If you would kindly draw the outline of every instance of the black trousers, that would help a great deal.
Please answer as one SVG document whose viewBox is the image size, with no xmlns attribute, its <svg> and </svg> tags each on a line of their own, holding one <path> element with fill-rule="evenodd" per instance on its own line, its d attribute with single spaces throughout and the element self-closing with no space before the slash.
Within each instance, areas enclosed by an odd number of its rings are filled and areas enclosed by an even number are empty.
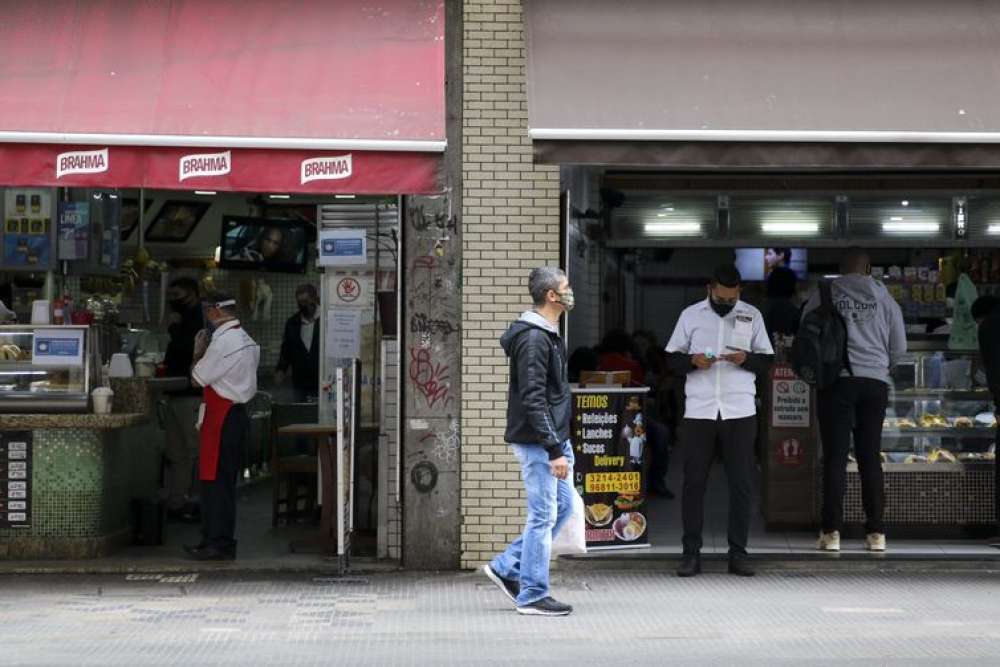
<svg viewBox="0 0 1000 667">
<path fill-rule="evenodd" d="M 237 494 L 237 485 L 240 469 L 240 455 L 243 450 L 248 436 L 250 421 L 245 405 L 233 405 L 227 415 L 222 427 L 219 458 L 215 481 L 201 481 L 201 491 L 202 543 L 208 547 L 223 550 L 232 549 L 236 546 L 235 533 Z"/>
<path fill-rule="evenodd" d="M 728 540 L 730 554 L 746 554 L 752 505 L 754 452 L 757 424 L 756 415 L 745 418 L 726 420 L 683 419 L 678 433 L 684 461 L 684 477 L 682 497 L 683 549 L 686 555 L 698 554 L 703 546 L 704 498 L 711 469 L 718 453 L 721 457 L 726 471 L 729 489 Z"/>
<path fill-rule="evenodd" d="M 818 393 L 818 413 L 822 444 L 823 466 L 823 492 L 822 529 L 827 532 L 841 530 L 843 523 L 843 501 L 846 485 L 846 467 L 852 439 L 862 485 L 862 498 L 866 520 L 866 533 L 883 533 L 884 487 L 881 453 L 882 430 L 888 399 L 888 385 L 876 379 L 845 377 L 839 379 L 832 387 Z"/>
<path fill-rule="evenodd" d="M 646 422 L 647 434 L 647 440 L 650 450 L 651 459 L 649 473 L 649 477 L 647 481 L 647 490 L 653 490 L 662 487 L 665 483 L 665 478 L 669 471 L 670 441 L 671 437 L 669 427 L 664 423 L 648 418 Z"/>
</svg>

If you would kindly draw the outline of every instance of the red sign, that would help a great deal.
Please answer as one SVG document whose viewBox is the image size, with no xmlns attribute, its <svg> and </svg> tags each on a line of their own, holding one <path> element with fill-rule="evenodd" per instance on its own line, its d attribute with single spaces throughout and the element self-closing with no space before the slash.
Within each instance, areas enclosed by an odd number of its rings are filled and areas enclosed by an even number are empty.
<svg viewBox="0 0 1000 667">
<path fill-rule="evenodd" d="M 360 284 L 356 279 L 348 277 L 341 280 L 337 285 L 337 294 L 340 299 L 347 302 L 353 302 L 359 298 L 361 291 Z"/>
<path fill-rule="evenodd" d="M 776 461 L 781 465 L 792 467 L 801 466 L 804 461 L 804 454 L 802 442 L 795 438 L 787 438 L 776 443 L 775 452 Z"/>
<path fill-rule="evenodd" d="M 58 186 L 67 187 L 146 188 L 188 190 L 201 188 L 222 191 L 299 193 L 386 194 L 432 194 L 440 191 L 441 155 L 436 153 L 371 151 L 333 152 L 328 155 L 317 155 L 316 151 L 272 149 L 216 149 L 195 153 L 190 148 L 119 146 L 69 146 L 54 144 L 0 144 L 0 184 L 18 187 Z"/>
</svg>

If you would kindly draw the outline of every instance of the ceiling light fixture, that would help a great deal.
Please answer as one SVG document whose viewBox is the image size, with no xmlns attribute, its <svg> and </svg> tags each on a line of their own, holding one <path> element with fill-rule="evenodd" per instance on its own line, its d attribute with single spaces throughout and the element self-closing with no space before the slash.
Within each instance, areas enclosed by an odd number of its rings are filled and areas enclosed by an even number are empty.
<svg viewBox="0 0 1000 667">
<path fill-rule="evenodd" d="M 765 222 L 761 224 L 761 228 L 764 233 L 770 235 L 780 235 L 784 234 L 793 235 L 814 235 L 818 233 L 820 226 L 818 222 L 798 221 L 784 221 L 780 222 Z"/>
<path fill-rule="evenodd" d="M 902 222 L 896 221 L 891 222 L 884 222 L 882 225 L 883 232 L 890 233 L 934 234 L 940 232 L 940 223 L 936 222 L 929 222 L 907 221 Z"/>
<path fill-rule="evenodd" d="M 342 194 L 336 194 L 335 197 L 337 199 L 354 199 L 356 195 Z"/>
<path fill-rule="evenodd" d="M 213 196 L 217 194 L 217 191 L 197 190 L 193 192 L 195 195 L 208 196 Z"/>
<path fill-rule="evenodd" d="M 270 194 L 269 197 L 271 199 L 285 200 L 290 199 L 290 195 L 286 194 Z"/>
<path fill-rule="evenodd" d="M 644 226 L 645 233 L 649 235 L 668 236 L 690 236 L 702 234 L 702 227 L 701 223 L 692 221 L 693 222 L 660 222 L 646 223 Z"/>
</svg>

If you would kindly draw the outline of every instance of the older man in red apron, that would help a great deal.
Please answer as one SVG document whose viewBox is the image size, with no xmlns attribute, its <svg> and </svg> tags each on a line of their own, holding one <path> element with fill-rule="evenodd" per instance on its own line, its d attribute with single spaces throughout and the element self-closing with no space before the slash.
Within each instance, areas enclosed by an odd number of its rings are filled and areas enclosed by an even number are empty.
<svg viewBox="0 0 1000 667">
<path fill-rule="evenodd" d="M 235 299 L 223 294 L 211 294 L 203 304 L 207 329 L 200 332 L 196 342 L 192 379 L 195 384 L 204 388 L 199 424 L 200 443 L 199 472 L 202 489 L 201 511 L 202 539 L 200 545 L 185 547 L 190 556 L 198 560 L 233 560 L 236 554 L 235 526 L 236 512 L 236 486 L 238 481 L 240 456 L 249 432 L 249 417 L 245 406 L 256 394 L 260 348 L 241 327 L 238 319 Z"/>
</svg>

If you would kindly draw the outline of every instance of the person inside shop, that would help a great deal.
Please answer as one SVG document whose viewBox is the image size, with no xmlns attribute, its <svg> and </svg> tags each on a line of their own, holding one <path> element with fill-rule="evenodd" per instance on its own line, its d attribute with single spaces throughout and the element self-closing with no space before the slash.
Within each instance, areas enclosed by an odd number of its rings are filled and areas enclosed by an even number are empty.
<svg viewBox="0 0 1000 667">
<path fill-rule="evenodd" d="M 510 361 L 506 441 L 512 448 L 521 466 L 522 479 L 526 490 L 527 518 L 523 534 L 483 568 L 484 574 L 514 603 L 518 613 L 525 615 L 563 616 L 572 613 L 572 607 L 551 597 L 549 587 L 549 567 L 552 539 L 572 513 L 574 492 L 572 473 L 574 454 L 569 438 L 572 406 L 565 347 L 559 328 L 560 317 L 574 306 L 574 296 L 565 272 L 553 266 L 533 269 L 528 279 L 528 289 L 534 304 L 501 337 L 500 344 Z"/>
<path fill-rule="evenodd" d="M 631 374 L 631 386 L 643 386 L 645 378 L 645 371 L 642 365 L 636 357 L 632 339 L 624 329 L 614 329 L 606 334 L 598 348 L 598 371 L 627 371 Z"/>
<path fill-rule="evenodd" d="M 794 271 L 785 267 L 778 267 L 771 272 L 766 281 L 766 293 L 767 299 L 764 315 L 764 324 L 774 346 L 776 340 L 782 340 L 795 336 L 798 330 L 801 314 L 801 308 L 794 303 L 798 280 Z"/>
<path fill-rule="evenodd" d="M 683 460 L 684 476 L 682 495 L 683 557 L 677 575 L 689 578 L 700 573 L 705 494 L 711 468 L 717 456 L 721 456 L 729 485 L 729 517 L 728 521 L 729 573 L 741 576 L 754 576 L 747 550 L 753 491 L 754 448 L 757 432 L 756 405 L 756 376 L 766 373 L 774 357 L 761 314 L 756 308 L 740 300 L 741 276 L 735 265 L 725 264 L 717 268 L 707 289 L 707 298 L 683 310 L 666 347 L 670 366 L 678 375 L 685 377 L 686 403 L 678 439 Z"/>
<path fill-rule="evenodd" d="M 195 473 L 198 457 L 198 435 L 196 427 L 198 408 L 201 402 L 201 389 L 194 386 L 166 393 L 165 436 L 165 468 L 166 508 L 168 520 L 192 523 L 200 521 Z M 168 285 L 167 296 L 170 313 L 167 318 L 167 330 L 169 338 L 163 362 L 165 377 L 189 377 L 192 368 L 196 336 L 204 327 L 198 282 L 191 277 L 179 277 Z"/>
<path fill-rule="evenodd" d="M 978 326 L 978 338 L 981 360 L 985 377 L 985 383 L 992 395 L 995 413 L 995 419 L 1000 420 L 1000 299 L 989 295 L 978 298 L 972 305 L 971 313 Z M 999 526 L 1000 524 L 1000 428 L 998 428 L 994 450 L 997 455 L 995 462 L 995 489 L 996 515 Z"/>
<path fill-rule="evenodd" d="M 823 490 L 822 525 L 816 548 L 823 551 L 839 551 L 848 456 L 853 437 L 854 452 L 861 478 L 862 503 L 865 511 L 866 547 L 869 551 L 882 552 L 887 548 L 883 521 L 884 487 L 881 454 L 882 430 L 887 407 L 891 373 L 894 362 L 907 351 L 906 331 L 901 308 L 884 285 L 871 277 L 871 261 L 868 253 L 861 248 L 850 248 L 841 260 L 841 275 L 831 283 L 832 298 L 845 322 L 847 331 L 847 366 L 832 387 L 818 392 L 818 416 L 823 452 Z M 817 290 L 810 298 L 803 310 L 803 316 L 819 306 L 821 297 Z"/>
<path fill-rule="evenodd" d="M 319 328 L 318 315 L 319 297 L 316 287 L 311 284 L 303 284 L 296 289 L 297 312 L 288 319 L 285 325 L 275 376 L 276 383 L 280 386 L 284 383 L 290 369 L 293 390 L 296 402 L 305 402 L 318 396 L 319 380 Z"/>
<path fill-rule="evenodd" d="M 200 450 L 199 473 L 202 491 L 202 539 L 198 545 L 184 547 L 189 555 L 195 560 L 233 560 L 236 556 L 235 522 L 236 518 L 237 485 L 241 455 L 247 444 L 250 422 L 246 405 L 256 394 L 260 348 L 241 326 L 237 316 L 237 302 L 232 296 L 212 292 L 203 303 L 206 326 L 196 337 L 192 382 L 204 389 L 204 399 L 199 421 Z"/>
<path fill-rule="evenodd" d="M 589 371 L 596 371 L 598 363 L 598 353 L 591 347 L 582 346 L 574 350 L 570 356 L 568 362 L 568 375 L 570 383 L 577 383 L 580 381 L 581 373 Z"/>
</svg>

